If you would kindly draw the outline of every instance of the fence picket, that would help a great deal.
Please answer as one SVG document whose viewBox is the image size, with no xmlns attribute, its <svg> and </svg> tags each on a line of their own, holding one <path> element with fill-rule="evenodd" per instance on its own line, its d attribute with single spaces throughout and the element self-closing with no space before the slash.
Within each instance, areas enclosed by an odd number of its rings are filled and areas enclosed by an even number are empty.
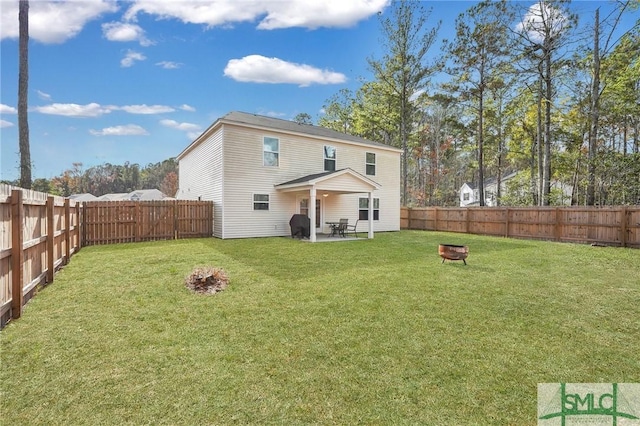
<svg viewBox="0 0 640 426">
<path fill-rule="evenodd" d="M 513 238 L 535 239 L 579 243 L 590 243 L 635 248 L 640 248 L 640 206 L 596 207 L 576 206 L 572 207 L 473 207 L 455 208 L 433 207 L 401 207 L 401 229 L 410 229 L 467 233 L 483 235 L 506 236 Z"/>
</svg>

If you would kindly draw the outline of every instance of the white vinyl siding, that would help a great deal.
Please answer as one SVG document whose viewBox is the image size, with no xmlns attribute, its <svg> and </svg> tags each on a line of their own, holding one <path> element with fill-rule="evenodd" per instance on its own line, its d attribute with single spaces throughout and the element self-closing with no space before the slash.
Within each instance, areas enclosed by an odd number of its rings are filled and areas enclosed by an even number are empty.
<svg viewBox="0 0 640 426">
<path fill-rule="evenodd" d="M 214 201 L 214 227 L 213 232 L 216 237 L 223 238 L 223 220 L 224 214 L 223 191 L 223 156 L 222 131 L 217 131 L 211 135 L 203 142 L 195 146 L 188 154 L 179 160 L 179 188 L 175 198 L 193 200 Z"/>
<path fill-rule="evenodd" d="M 180 189 L 191 187 L 194 200 L 201 195 L 203 200 L 214 199 L 214 236 L 221 238 L 235 238 L 281 236 L 290 236 L 289 219 L 298 210 L 297 194 L 278 191 L 273 186 L 310 174 L 324 172 L 324 145 L 336 148 L 336 170 L 349 168 L 366 177 L 366 152 L 375 153 L 376 175 L 368 177 L 382 186 L 374 192 L 374 197 L 380 199 L 380 220 L 374 222 L 374 231 L 398 231 L 400 227 L 400 153 L 396 150 L 346 143 L 336 140 L 326 140 L 223 123 L 214 134 L 187 153 L 180 161 Z M 352 225 L 358 219 L 359 199 L 368 195 L 363 193 L 343 194 L 332 193 L 325 199 L 319 190 L 317 197 L 322 200 L 323 221 L 346 217 Z M 264 167 L 264 136 L 278 138 L 278 167 Z M 362 182 L 346 174 L 327 181 L 324 189 L 344 190 L 362 188 Z M 269 210 L 254 210 L 254 194 L 269 194 Z M 366 232 L 369 221 L 359 221 L 358 231 Z M 193 187 L 199 187 L 200 194 L 193 194 Z M 224 150 L 221 142 L 224 135 Z"/>
</svg>

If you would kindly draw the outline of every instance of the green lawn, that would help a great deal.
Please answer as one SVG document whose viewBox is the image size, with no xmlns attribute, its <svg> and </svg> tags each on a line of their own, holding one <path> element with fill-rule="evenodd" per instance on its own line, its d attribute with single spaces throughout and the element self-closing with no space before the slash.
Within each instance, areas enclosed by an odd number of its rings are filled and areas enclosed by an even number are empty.
<svg viewBox="0 0 640 426">
<path fill-rule="evenodd" d="M 640 382 L 640 250 L 609 248 L 418 231 L 376 234 L 374 240 L 311 244 L 285 238 L 238 240 L 199 239 L 83 248 L 43 291 L 26 306 L 22 319 L 9 324 L 0 334 L 1 354 L 0 416 L 3 424 L 30 425 L 170 424 L 175 425 L 236 424 L 341 424 L 515 425 L 536 424 L 538 382 Z M 191 294 L 182 282 L 195 266 L 220 266 L 230 275 L 230 287 L 212 297 Z M 438 243 L 468 244 L 470 252 L 467 267 L 460 262 L 441 263 L 437 253 Z"/>
</svg>

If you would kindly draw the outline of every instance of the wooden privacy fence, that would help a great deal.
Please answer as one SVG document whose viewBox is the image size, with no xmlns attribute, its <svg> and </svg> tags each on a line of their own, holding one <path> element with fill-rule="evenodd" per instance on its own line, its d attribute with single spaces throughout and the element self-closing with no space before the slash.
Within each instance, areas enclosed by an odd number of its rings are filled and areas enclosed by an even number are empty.
<svg viewBox="0 0 640 426">
<path fill-rule="evenodd" d="M 24 304 L 34 295 L 38 287 L 53 282 L 55 271 L 69 262 L 72 255 L 86 245 L 212 236 L 213 230 L 213 203 L 202 201 L 185 201 L 181 200 L 161 201 L 77 202 L 61 197 L 0 184 L 0 329 L 10 320 L 20 318 Z"/>
<path fill-rule="evenodd" d="M 640 248 L 640 206 L 595 207 L 573 206 L 571 207 L 475 207 L 453 208 L 432 207 L 420 208 L 401 207 L 401 229 L 411 229 L 455 232 L 528 239 L 552 240 L 561 242 L 592 243 L 625 247 Z"/>
<path fill-rule="evenodd" d="M 104 202 L 96 201 L 83 203 L 82 212 L 82 246 L 93 245 L 201 237 L 210 237 L 213 233 L 213 203 L 207 201 L 172 200 L 168 201 L 124 201 Z"/>
<path fill-rule="evenodd" d="M 80 249 L 79 204 L 71 200 L 38 192 L 26 190 L 5 185 L 0 186 L 0 329 L 11 319 L 20 318 L 24 304 L 33 296 L 37 287 L 52 282 L 54 278 L 54 272 L 61 266 L 69 262 L 70 256 Z"/>
</svg>

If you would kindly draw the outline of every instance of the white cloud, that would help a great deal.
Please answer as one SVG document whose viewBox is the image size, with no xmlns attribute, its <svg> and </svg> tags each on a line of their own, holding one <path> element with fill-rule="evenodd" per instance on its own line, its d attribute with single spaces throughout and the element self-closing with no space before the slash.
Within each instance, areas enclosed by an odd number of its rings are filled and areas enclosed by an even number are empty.
<svg viewBox="0 0 640 426">
<path fill-rule="evenodd" d="M 556 35 L 562 32 L 562 31 L 568 23 L 568 19 L 559 8 L 553 6 L 546 3 L 534 3 L 528 10 L 522 21 L 516 25 L 516 31 L 522 33 L 526 33 L 530 40 L 537 43 L 544 41 L 545 27 L 551 28 L 551 34 Z"/>
<path fill-rule="evenodd" d="M 323 70 L 304 64 L 298 64 L 284 61 L 277 58 L 269 58 L 259 55 L 250 55 L 240 59 L 233 59 L 229 61 L 224 71 L 224 75 L 240 82 L 273 83 L 283 83 L 296 84 L 302 87 L 308 86 L 312 84 L 336 84 L 346 82 L 346 77 L 344 74 Z"/>
<path fill-rule="evenodd" d="M 146 57 L 142 54 L 141 53 L 130 50 L 129 50 L 125 56 L 121 61 L 121 66 L 124 67 L 130 67 L 134 65 L 135 61 L 141 61 L 146 60 Z"/>
<path fill-rule="evenodd" d="M 171 112 L 176 111 L 172 107 L 161 105 L 148 105 L 144 104 L 140 105 L 129 105 L 116 108 L 132 114 L 155 114 Z"/>
<path fill-rule="evenodd" d="M 142 127 L 138 125 L 130 124 L 128 125 L 123 125 L 104 128 L 101 130 L 90 130 L 90 133 L 95 136 L 120 136 L 143 135 L 148 135 L 149 133 Z"/>
<path fill-rule="evenodd" d="M 138 41 L 143 46 L 149 46 L 154 44 L 153 42 L 146 38 L 144 30 L 136 24 L 119 22 L 102 23 L 103 36 L 108 40 L 121 42 Z"/>
<path fill-rule="evenodd" d="M 196 110 L 195 108 L 189 105 L 185 104 L 184 104 L 179 107 L 182 110 L 190 112 L 195 112 Z"/>
<path fill-rule="evenodd" d="M 261 110 L 260 115 L 263 115 L 275 118 L 282 118 L 287 116 L 287 114 L 282 112 L 270 111 L 262 111 Z"/>
<path fill-rule="evenodd" d="M 0 119 L 0 128 L 2 128 L 11 127 L 15 125 L 11 122 L 4 120 Z"/>
<path fill-rule="evenodd" d="M 37 90 L 37 93 L 38 95 L 41 99 L 50 101 L 52 99 L 51 95 L 48 94 L 39 90 Z"/>
<path fill-rule="evenodd" d="M 210 1 L 196 0 L 187 2 L 177 1 L 135 0 L 125 14 L 125 19 L 135 21 L 139 12 L 157 16 L 162 19 L 178 19 L 185 23 L 202 24 L 208 27 L 223 26 L 241 22 L 250 22 L 259 21 L 257 27 L 265 30 L 294 27 L 302 27 L 314 29 L 321 27 L 348 27 L 381 11 L 390 4 L 392 0 L 326 0 L 322 1 L 294 0 L 285 1 L 279 0 L 248 1 L 226 0 L 214 0 Z"/>
<path fill-rule="evenodd" d="M 83 28 L 89 22 L 108 12 L 114 12 L 118 10 L 116 2 L 108 0 L 94 0 L 90 1 L 31 1 L 29 7 L 29 38 L 44 43 L 62 43 L 76 36 Z M 7 1 L 1 0 L 2 6 L 2 12 L 0 16 L 0 39 L 11 38 L 18 38 L 19 34 L 18 9 L 18 1 Z"/>
<path fill-rule="evenodd" d="M 166 119 L 159 121 L 163 126 L 183 131 L 197 131 L 202 129 L 199 125 L 190 123 L 180 123 L 174 120 Z"/>
<path fill-rule="evenodd" d="M 162 61 L 155 64 L 165 69 L 176 69 L 181 67 L 183 65 L 182 64 L 174 62 L 168 61 Z"/>
<path fill-rule="evenodd" d="M 199 125 L 190 123 L 180 123 L 174 120 L 166 119 L 159 121 L 163 126 L 182 131 L 186 132 L 187 136 L 191 139 L 194 139 L 202 133 L 202 129 Z"/>
<path fill-rule="evenodd" d="M 13 107 L 4 104 L 0 104 L 0 114 L 15 114 L 17 113 L 17 109 Z"/>
<path fill-rule="evenodd" d="M 388 0 L 328 0 L 320 1 L 298 0 L 289 2 L 279 1 L 269 2 L 269 8 L 266 15 L 256 28 L 268 30 L 295 27 L 301 27 L 313 29 L 324 27 L 351 27 L 360 21 L 364 20 L 386 8 L 392 2 Z"/>
<path fill-rule="evenodd" d="M 35 111 L 46 114 L 73 117 L 97 117 L 111 112 L 115 107 L 107 106 L 104 107 L 96 103 L 92 103 L 84 105 L 70 103 L 68 104 L 55 103 L 45 106 L 34 107 Z"/>
</svg>

